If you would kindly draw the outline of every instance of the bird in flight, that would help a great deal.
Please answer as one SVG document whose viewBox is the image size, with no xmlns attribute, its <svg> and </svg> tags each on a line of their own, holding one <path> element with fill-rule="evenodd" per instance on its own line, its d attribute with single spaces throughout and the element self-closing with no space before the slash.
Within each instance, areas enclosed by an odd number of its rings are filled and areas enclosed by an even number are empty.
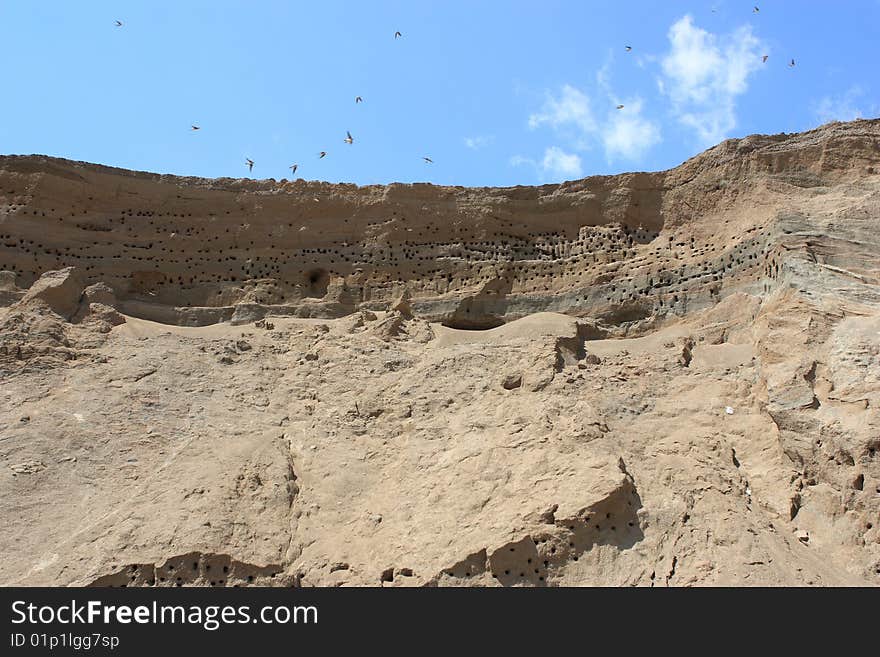
<svg viewBox="0 0 880 657">
<path fill-rule="evenodd" d="M 630 52 L 632 51 L 632 47 L 628 45 L 624 47 L 626 52 Z"/>
<path fill-rule="evenodd" d="M 289 167 L 291 170 L 293 175 L 294 174 L 295 174 L 298 168 L 298 164 L 295 163 Z"/>
<path fill-rule="evenodd" d="M 344 142 L 349 144 L 353 144 L 353 139 L 349 131 L 347 131 L 347 136 L 344 140 Z"/>
<path fill-rule="evenodd" d="M 357 96 L 355 100 L 356 104 L 359 103 L 363 102 L 363 100 L 361 96 Z"/>
<path fill-rule="evenodd" d="M 622 104 L 618 104 L 616 107 L 617 111 L 618 110 L 624 109 L 625 106 Z"/>
<path fill-rule="evenodd" d="M 422 158 L 426 163 L 433 163 L 433 160 L 429 157 L 426 156 Z"/>
<path fill-rule="evenodd" d="M 117 20 L 115 20 L 115 24 L 118 28 L 119 27 L 123 26 L 123 23 L 121 21 Z"/>
<path fill-rule="evenodd" d="M 394 38 L 396 39 L 402 36 L 401 32 L 400 31 L 396 31 L 394 34 Z"/>
<path fill-rule="evenodd" d="M 762 63 L 766 63 L 766 60 L 767 62 L 769 56 L 767 55 L 763 55 L 762 58 Z"/>
<path fill-rule="evenodd" d="M 754 12 L 756 14 L 760 12 L 760 10 L 758 6 L 754 6 L 753 10 L 753 14 Z"/>
<path fill-rule="evenodd" d="M 200 126 L 195 125 L 191 125 L 191 131 L 196 131 L 200 130 Z"/>
<path fill-rule="evenodd" d="M 319 159 L 320 159 L 324 158 L 327 154 L 325 151 L 321 151 L 319 154 Z"/>
<path fill-rule="evenodd" d="M 793 59 L 792 58 L 789 64 L 789 67 L 794 67 L 795 65 L 795 60 Z"/>
<path fill-rule="evenodd" d="M 246 164 L 249 168 L 249 172 L 253 172 L 252 171 L 254 165 L 254 161 L 249 158 L 246 158 Z"/>
</svg>

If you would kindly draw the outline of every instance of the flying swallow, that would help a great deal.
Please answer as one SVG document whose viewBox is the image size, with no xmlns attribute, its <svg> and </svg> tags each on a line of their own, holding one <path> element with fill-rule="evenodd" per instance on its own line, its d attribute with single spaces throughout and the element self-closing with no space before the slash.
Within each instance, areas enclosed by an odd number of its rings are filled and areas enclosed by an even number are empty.
<svg viewBox="0 0 880 657">
<path fill-rule="evenodd" d="M 347 136 L 344 140 L 344 142 L 349 144 L 353 144 L 353 139 L 350 133 L 350 132 L 347 131 Z"/>
<path fill-rule="evenodd" d="M 433 163 L 433 160 L 429 157 L 426 156 L 426 157 L 421 158 L 427 163 Z"/>
<path fill-rule="evenodd" d="M 357 96 L 355 100 L 356 104 L 359 103 L 363 102 L 363 100 L 361 96 Z"/>
<path fill-rule="evenodd" d="M 121 21 L 117 20 L 115 20 L 115 24 L 118 28 L 119 27 L 123 26 L 123 23 Z"/>
<path fill-rule="evenodd" d="M 324 158 L 327 154 L 326 152 L 322 151 L 319 154 L 319 159 L 320 159 Z"/>
<path fill-rule="evenodd" d="M 248 166 L 249 170 L 251 173 L 254 165 L 254 161 L 249 158 L 246 158 L 246 166 Z"/>
<path fill-rule="evenodd" d="M 402 36 L 401 32 L 397 31 L 394 34 L 394 38 L 396 39 Z"/>
<path fill-rule="evenodd" d="M 763 55 L 762 58 L 762 63 L 766 63 L 766 60 L 767 62 L 769 56 L 767 55 Z"/>
<path fill-rule="evenodd" d="M 291 170 L 293 175 L 294 174 L 295 174 L 298 168 L 298 164 L 294 164 L 289 167 Z"/>
</svg>

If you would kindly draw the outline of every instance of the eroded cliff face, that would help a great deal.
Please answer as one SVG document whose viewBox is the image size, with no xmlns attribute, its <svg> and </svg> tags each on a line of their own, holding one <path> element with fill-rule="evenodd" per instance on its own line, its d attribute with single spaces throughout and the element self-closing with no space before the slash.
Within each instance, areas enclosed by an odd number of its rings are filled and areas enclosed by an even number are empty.
<svg viewBox="0 0 880 657">
<path fill-rule="evenodd" d="M 353 186 L 303 182 L 186 179 L 37 157 L 0 157 L 0 487 L 6 504 L 0 518 L 0 582 L 11 584 L 242 585 L 879 584 L 880 573 L 880 121 L 857 121 L 799 134 L 729 140 L 668 172 L 601 177 L 534 188 L 452 188 L 427 185 Z"/>
</svg>

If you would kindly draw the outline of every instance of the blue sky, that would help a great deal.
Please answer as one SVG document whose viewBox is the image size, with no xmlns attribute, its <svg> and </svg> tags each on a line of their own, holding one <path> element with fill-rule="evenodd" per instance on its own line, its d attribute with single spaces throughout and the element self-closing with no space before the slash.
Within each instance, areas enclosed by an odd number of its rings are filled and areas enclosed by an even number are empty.
<svg viewBox="0 0 880 657">
<path fill-rule="evenodd" d="M 253 178 L 290 178 L 289 164 L 299 163 L 297 177 L 362 184 L 423 181 L 459 185 L 508 185 L 553 182 L 590 175 L 670 168 L 726 137 L 807 130 L 829 120 L 880 116 L 880 86 L 876 45 L 880 40 L 880 0 L 833 2 L 778 0 L 758 3 L 729 0 L 646 2 L 438 0 L 430 1 L 145 1 L 0 0 L 5 92 L 0 111 L 0 153 L 40 153 L 134 169 L 186 175 L 245 177 L 245 157 L 255 160 Z M 355 144 L 342 143 L 348 129 Z"/>
</svg>

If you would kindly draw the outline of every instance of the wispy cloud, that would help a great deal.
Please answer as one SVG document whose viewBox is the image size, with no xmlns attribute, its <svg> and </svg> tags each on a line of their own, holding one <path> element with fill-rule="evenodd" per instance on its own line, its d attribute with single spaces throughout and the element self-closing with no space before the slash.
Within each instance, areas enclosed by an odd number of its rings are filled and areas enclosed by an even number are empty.
<svg viewBox="0 0 880 657">
<path fill-rule="evenodd" d="M 557 146 L 552 146 L 545 149 L 544 156 L 540 161 L 520 155 L 514 155 L 509 160 L 510 166 L 527 166 L 534 169 L 536 174 L 541 181 L 550 180 L 560 180 L 580 178 L 583 174 L 581 157 L 575 153 L 569 153 Z"/>
<path fill-rule="evenodd" d="M 464 137 L 464 143 L 467 148 L 474 150 L 478 150 L 490 144 L 494 141 L 494 136 L 486 136 Z"/>
<path fill-rule="evenodd" d="M 582 166 L 581 159 L 577 154 L 565 152 L 563 149 L 554 146 L 546 149 L 541 165 L 542 170 L 547 174 L 557 177 L 563 177 L 578 178 L 582 176 Z"/>
<path fill-rule="evenodd" d="M 566 83 L 561 89 L 561 93 L 557 96 L 548 93 L 544 104 L 540 111 L 529 116 L 529 127 L 534 129 L 546 124 L 557 130 L 569 127 L 574 127 L 585 133 L 595 132 L 597 126 L 592 111 L 590 99 L 584 92 Z"/>
<path fill-rule="evenodd" d="M 602 130 L 602 138 L 606 156 L 610 160 L 620 157 L 627 160 L 634 161 L 642 159 L 650 149 L 661 141 L 660 129 L 657 123 L 645 118 L 641 115 L 643 102 L 639 97 L 625 101 L 623 110 L 614 110 Z"/>
<path fill-rule="evenodd" d="M 520 166 L 524 165 L 537 166 L 534 160 L 518 154 L 510 157 L 509 160 L 509 164 L 512 166 Z"/>
<path fill-rule="evenodd" d="M 597 83 L 607 97 L 609 110 L 606 121 L 603 122 L 599 130 L 606 157 L 609 162 L 619 158 L 634 161 L 642 159 L 650 149 L 661 141 L 660 124 L 641 115 L 644 103 L 640 96 L 620 98 L 612 88 L 611 79 L 611 67 L 614 55 L 610 54 L 605 64 L 596 74 Z"/>
<path fill-rule="evenodd" d="M 853 86 L 844 93 L 836 96 L 825 96 L 813 104 L 813 112 L 820 123 L 826 123 L 832 121 L 848 121 L 864 117 L 865 113 L 859 106 L 864 102 L 864 90 L 858 86 Z"/>
<path fill-rule="evenodd" d="M 596 74 L 596 82 L 600 90 L 593 98 L 584 91 L 568 84 L 563 86 L 558 95 L 549 94 L 541 110 L 529 116 L 529 125 L 533 130 L 545 125 L 552 128 L 558 138 L 564 138 L 571 151 L 587 151 L 595 144 L 603 146 L 606 158 L 610 161 L 620 158 L 628 160 L 640 160 L 661 139 L 659 125 L 641 115 L 644 104 L 640 96 L 621 100 L 610 87 L 610 60 Z M 551 147 L 546 150 L 539 167 L 540 171 L 571 175 L 581 171 L 581 158 L 575 153 L 568 153 L 557 147 Z M 607 109 L 602 118 L 593 111 L 593 104 Z M 624 104 L 623 110 L 614 109 L 620 104 Z"/>
<path fill-rule="evenodd" d="M 695 26 L 691 15 L 686 15 L 671 26 L 668 35 L 670 50 L 661 60 L 662 77 L 658 81 L 661 91 L 671 99 L 674 113 L 680 122 L 694 131 L 702 145 L 710 146 L 725 138 L 736 125 L 736 98 L 747 91 L 749 77 L 762 66 L 760 56 L 768 51 L 747 24 L 728 35 L 717 35 Z"/>
<path fill-rule="evenodd" d="M 673 119 L 693 131 L 701 147 L 711 146 L 727 137 L 737 124 L 737 101 L 748 89 L 751 78 L 762 66 L 762 54 L 769 54 L 768 47 L 754 34 L 751 26 L 746 25 L 726 34 L 715 34 L 696 25 L 691 15 L 685 15 L 670 26 L 668 33 L 669 49 L 660 55 L 643 54 L 634 58 L 637 66 L 655 68 L 661 97 L 668 101 Z M 662 140 L 661 123 L 647 111 L 648 103 L 642 94 L 617 94 L 612 81 L 613 52 L 609 52 L 606 63 L 595 72 L 595 84 L 582 88 L 566 83 L 555 92 L 547 92 L 542 107 L 528 116 L 529 129 L 551 129 L 558 146 L 547 147 L 542 158 L 514 157 L 511 165 L 529 164 L 541 175 L 580 175 L 582 168 L 581 153 L 597 146 L 602 148 L 607 161 L 625 160 L 631 162 L 643 160 Z M 833 99 L 822 103 L 818 111 L 828 112 L 834 106 Z M 632 60 L 634 53 L 626 55 Z"/>
</svg>

